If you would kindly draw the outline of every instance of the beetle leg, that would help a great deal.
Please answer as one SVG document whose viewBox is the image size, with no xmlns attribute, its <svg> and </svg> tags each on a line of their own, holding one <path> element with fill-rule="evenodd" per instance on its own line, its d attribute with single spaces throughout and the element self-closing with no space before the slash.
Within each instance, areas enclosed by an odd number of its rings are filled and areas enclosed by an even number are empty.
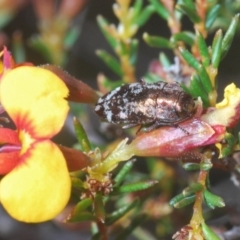
<svg viewBox="0 0 240 240">
<path fill-rule="evenodd" d="M 145 131 L 148 132 L 149 132 L 159 127 L 160 126 L 162 126 L 162 124 L 159 124 L 156 120 L 153 124 L 145 128 Z M 143 127 L 141 125 L 141 128 L 139 130 Z"/>
<path fill-rule="evenodd" d="M 129 124 L 124 126 L 121 128 L 125 129 L 133 127 L 138 126 L 140 127 L 137 129 L 136 134 L 136 136 L 138 132 L 142 129 L 143 125 L 141 125 L 139 126 L 139 124 Z"/>
<path fill-rule="evenodd" d="M 142 129 L 143 125 L 140 125 L 140 126 L 136 132 L 136 136 L 141 129 Z"/>
<path fill-rule="evenodd" d="M 157 122 L 155 122 L 151 125 L 149 127 L 145 128 L 145 131 L 148 132 L 160 127 L 161 126 L 163 126 L 163 124 L 156 121 Z M 170 126 L 178 128 L 182 130 L 185 134 L 190 135 L 190 133 L 186 130 L 177 124 L 170 125 L 170 123 L 168 126 Z M 141 130 L 142 126 L 141 127 L 137 132 L 139 132 Z M 166 125 L 167 127 L 167 123 Z"/>
<path fill-rule="evenodd" d="M 125 129 L 137 126 L 140 124 L 138 123 L 139 124 L 134 123 L 130 123 L 121 127 L 124 129 Z"/>
</svg>

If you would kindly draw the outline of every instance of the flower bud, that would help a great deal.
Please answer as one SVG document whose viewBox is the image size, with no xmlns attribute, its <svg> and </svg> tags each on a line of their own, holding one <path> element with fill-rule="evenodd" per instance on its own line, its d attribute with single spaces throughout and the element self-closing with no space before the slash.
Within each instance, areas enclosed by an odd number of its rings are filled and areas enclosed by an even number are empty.
<svg viewBox="0 0 240 240">
<path fill-rule="evenodd" d="M 177 157 L 184 153 L 192 150 L 195 148 L 207 145 L 212 144 L 221 140 L 225 131 L 225 127 L 219 126 L 215 128 L 212 127 L 204 121 L 193 118 L 180 124 L 179 123 L 179 127 L 162 127 L 150 132 L 139 134 L 127 147 L 128 151 L 132 151 L 135 155 L 140 156 L 152 156 L 173 157 Z"/>
</svg>

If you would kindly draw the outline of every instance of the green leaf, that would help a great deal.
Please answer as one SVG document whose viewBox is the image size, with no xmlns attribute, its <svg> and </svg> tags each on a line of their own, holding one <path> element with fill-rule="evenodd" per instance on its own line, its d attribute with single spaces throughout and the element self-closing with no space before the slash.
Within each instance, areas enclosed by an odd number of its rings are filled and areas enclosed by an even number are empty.
<svg viewBox="0 0 240 240">
<path fill-rule="evenodd" d="M 190 9 L 195 10 L 196 10 L 195 3 L 191 0 L 182 0 L 182 4 L 189 7 Z"/>
<path fill-rule="evenodd" d="M 79 36 L 81 31 L 80 32 L 79 26 L 75 26 L 71 28 L 65 36 L 64 41 L 64 45 L 65 49 L 71 49 L 71 48 L 73 45 L 77 40 Z"/>
<path fill-rule="evenodd" d="M 177 42 L 181 41 L 189 45 L 190 46 L 192 46 L 194 43 L 195 39 L 195 35 L 191 32 L 187 31 L 182 31 L 184 32 L 177 33 L 171 36 L 170 40 L 175 46 Z"/>
<path fill-rule="evenodd" d="M 228 28 L 228 29 L 223 38 L 222 43 L 222 57 L 221 55 L 222 59 L 226 54 L 228 51 L 230 47 L 234 36 L 236 31 L 239 18 L 239 14 L 235 15 L 231 22 L 229 27 Z"/>
<path fill-rule="evenodd" d="M 202 162 L 200 165 L 200 169 L 204 171 L 208 171 L 212 168 L 213 164 L 210 162 Z"/>
<path fill-rule="evenodd" d="M 199 79 L 199 76 L 197 74 L 193 74 L 191 77 L 190 86 L 188 87 L 188 91 L 190 92 L 193 97 L 198 97 L 200 96 L 203 102 L 204 107 L 206 107 L 210 106 L 210 105 L 207 93 L 206 93 L 204 88 L 203 88 L 202 84 Z"/>
<path fill-rule="evenodd" d="M 181 55 L 188 64 L 196 70 L 198 71 L 200 67 L 200 64 L 192 54 L 193 53 L 190 53 L 187 49 L 180 47 L 179 46 L 179 50 L 181 54 Z"/>
<path fill-rule="evenodd" d="M 119 41 L 118 44 L 118 46 L 116 50 L 117 54 L 117 55 L 124 56 L 124 55 L 129 56 L 129 46 L 133 40 L 136 40 L 134 39 L 129 39 L 129 41 L 127 45 L 124 41 Z"/>
<path fill-rule="evenodd" d="M 168 11 L 164 6 L 159 0 L 149 0 L 149 1 L 153 6 L 155 10 L 163 19 L 168 20 L 168 19 L 170 16 L 169 12 Z"/>
<path fill-rule="evenodd" d="M 120 77 L 122 77 L 124 73 L 123 72 L 120 64 L 119 61 L 112 56 L 104 50 L 97 50 L 96 52 L 97 56 L 101 58 L 108 67 L 116 74 Z"/>
<path fill-rule="evenodd" d="M 110 25 L 110 24 L 103 16 L 99 15 L 98 17 L 97 15 L 97 22 L 102 32 L 110 45 L 113 49 L 117 49 L 116 48 L 118 44 L 117 40 L 109 33 L 108 29 Z"/>
<path fill-rule="evenodd" d="M 89 152 L 91 149 L 91 145 L 88 138 L 86 133 L 80 121 L 75 117 L 73 119 L 73 123 L 75 131 L 78 141 L 81 146 L 82 150 L 85 152 Z"/>
<path fill-rule="evenodd" d="M 39 52 L 49 63 L 53 63 L 54 62 L 51 50 L 49 49 L 41 39 L 39 36 L 36 35 L 32 37 L 29 42 L 30 47 L 31 47 Z"/>
<path fill-rule="evenodd" d="M 129 61 L 132 66 L 135 66 L 136 64 L 138 51 L 139 41 L 136 39 L 132 39 L 132 41 L 130 43 L 130 48 L 129 53 L 130 59 Z"/>
<path fill-rule="evenodd" d="M 222 49 L 222 41 L 223 37 L 222 35 L 222 31 L 221 29 L 217 31 L 214 37 L 212 48 L 212 58 L 211 63 L 212 61 L 212 65 L 216 70 L 218 67 L 221 59 Z"/>
<path fill-rule="evenodd" d="M 118 173 L 114 179 L 114 183 L 115 181 L 114 187 L 118 187 L 123 181 L 128 173 L 129 173 L 132 168 L 134 163 L 136 160 L 137 159 L 133 159 L 131 160 L 126 162 Z"/>
<path fill-rule="evenodd" d="M 71 179 L 72 187 L 73 187 L 81 191 L 84 190 L 84 185 L 82 180 L 76 177 L 71 177 Z"/>
<path fill-rule="evenodd" d="M 194 23 L 198 23 L 202 20 L 201 19 L 197 13 L 196 10 L 192 8 L 187 5 L 181 4 L 177 4 L 176 6 L 176 10 L 180 11 L 181 12 L 190 18 L 190 20 Z"/>
<path fill-rule="evenodd" d="M 92 213 L 86 212 L 82 212 L 80 213 L 75 215 L 69 219 L 67 219 L 67 222 L 73 223 L 78 222 L 93 221 L 95 221 L 96 220 Z"/>
<path fill-rule="evenodd" d="M 120 240 L 127 239 L 134 229 L 139 226 L 147 219 L 147 215 L 145 214 L 140 214 L 133 218 L 133 219 L 127 227 L 125 228 L 124 229 L 115 239 L 116 240 Z"/>
<path fill-rule="evenodd" d="M 222 157 L 225 157 L 229 155 L 233 152 L 233 148 L 234 148 L 236 142 L 234 136 L 231 134 L 226 132 L 224 138 L 227 142 L 227 146 L 224 146 L 221 151 Z"/>
<path fill-rule="evenodd" d="M 150 5 L 146 7 L 145 6 L 143 10 L 136 19 L 135 21 L 135 25 L 136 23 L 138 27 L 139 25 L 139 27 L 144 25 L 153 13 L 154 13 L 155 9 L 153 5 Z"/>
<path fill-rule="evenodd" d="M 186 197 L 174 205 L 174 207 L 179 209 L 191 204 L 195 201 L 196 197 L 195 195 L 190 195 Z"/>
<path fill-rule="evenodd" d="M 143 1 L 141 0 L 135 0 L 133 6 L 131 7 L 131 11 L 133 11 L 133 15 L 136 16 L 138 16 L 140 14 L 143 7 Z"/>
<path fill-rule="evenodd" d="M 174 206 L 176 204 L 180 201 L 184 199 L 185 198 L 183 194 L 181 194 L 183 193 L 179 194 L 171 199 L 169 202 L 170 207 L 171 206 Z"/>
<path fill-rule="evenodd" d="M 222 239 L 218 237 L 214 231 L 210 228 L 203 222 L 201 224 L 202 230 L 204 237 L 205 240 L 220 240 Z"/>
<path fill-rule="evenodd" d="M 126 184 L 115 189 L 114 190 L 112 193 L 112 194 L 117 195 L 115 194 L 128 193 L 132 192 L 141 191 L 147 189 L 153 186 L 159 182 L 155 180 L 148 180 L 144 181 L 135 183 Z"/>
<path fill-rule="evenodd" d="M 23 43 L 22 36 L 21 32 L 16 32 L 13 34 L 12 41 L 13 39 L 12 44 L 12 51 L 14 58 L 15 62 L 17 63 L 21 63 L 26 61 L 26 54 Z"/>
<path fill-rule="evenodd" d="M 93 235 L 91 239 L 94 240 L 92 239 L 97 240 L 99 239 L 100 236 L 101 238 L 99 231 L 99 229 L 96 223 L 94 221 L 91 225 L 91 231 L 92 235 Z M 98 239 L 97 237 L 98 235 Z"/>
<path fill-rule="evenodd" d="M 197 32 L 196 35 L 197 39 L 197 43 L 199 50 L 201 58 L 202 63 L 204 67 L 208 67 L 210 64 L 210 58 L 207 45 L 205 40 L 200 32 Z"/>
<path fill-rule="evenodd" d="M 159 55 L 159 60 L 163 67 L 166 68 L 171 66 L 172 64 L 169 59 L 165 53 L 161 52 Z"/>
<path fill-rule="evenodd" d="M 182 192 L 184 197 L 191 195 L 202 190 L 204 187 L 203 185 L 197 182 L 192 184 L 191 185 L 183 190 L 183 192 Z"/>
<path fill-rule="evenodd" d="M 157 36 L 152 36 L 147 33 L 144 33 L 143 36 L 144 41 L 150 46 L 153 47 L 164 48 L 168 48 L 172 49 L 173 47 L 172 43 L 166 38 Z"/>
<path fill-rule="evenodd" d="M 225 205 L 225 204 L 222 198 L 212 193 L 207 190 L 203 190 L 205 191 L 203 192 L 206 203 L 210 208 L 214 209 L 216 207 L 224 207 Z"/>
<path fill-rule="evenodd" d="M 87 198 L 82 200 L 75 206 L 70 214 L 67 219 L 68 222 L 75 222 L 86 221 L 90 221 L 95 220 L 95 218 L 92 213 L 85 211 L 88 207 L 92 205 L 92 200 L 89 198 Z"/>
<path fill-rule="evenodd" d="M 188 171 L 200 170 L 198 169 L 200 169 L 200 165 L 197 163 L 184 163 L 183 166 L 184 169 Z"/>
<path fill-rule="evenodd" d="M 180 194 L 178 195 L 171 200 L 169 204 L 175 208 L 182 208 L 188 205 L 189 205 L 194 202 L 196 198 L 195 194 L 191 195 L 185 197 L 183 194 Z"/>
<path fill-rule="evenodd" d="M 205 68 L 203 67 L 205 66 L 200 65 L 198 72 L 199 76 L 201 80 L 202 85 L 206 92 L 208 93 L 212 92 L 213 89 L 211 81 L 209 76 Z"/>
<path fill-rule="evenodd" d="M 113 224 L 121 218 L 130 211 L 138 206 L 140 202 L 139 199 L 135 199 L 137 200 L 132 201 L 132 203 L 124 206 L 113 212 L 109 215 L 106 218 L 106 225 L 108 225 L 108 226 Z"/>
<path fill-rule="evenodd" d="M 0 28 L 1 30 L 14 18 L 15 14 L 14 12 L 16 12 L 10 9 L 12 8 L 7 9 L 6 7 L 5 10 L 3 6 L 1 10 L 0 8 Z"/>
<path fill-rule="evenodd" d="M 83 211 L 87 209 L 88 207 L 92 205 L 92 199 L 88 198 L 86 198 L 84 199 L 77 203 L 78 204 L 74 207 L 73 212 L 78 212 L 78 213 Z"/>
<path fill-rule="evenodd" d="M 208 10 L 206 17 L 205 23 L 206 29 L 209 29 L 212 25 L 218 16 L 220 8 L 221 7 L 220 4 L 218 4 L 214 5 L 211 9 Z"/>
</svg>

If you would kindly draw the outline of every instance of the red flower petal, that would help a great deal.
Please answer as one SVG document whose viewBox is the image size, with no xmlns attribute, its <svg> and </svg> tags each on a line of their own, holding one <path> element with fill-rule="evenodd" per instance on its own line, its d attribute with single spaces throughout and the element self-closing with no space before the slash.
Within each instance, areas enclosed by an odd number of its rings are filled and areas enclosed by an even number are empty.
<svg viewBox="0 0 240 240">
<path fill-rule="evenodd" d="M 3 144 L 9 144 L 16 145 L 20 145 L 20 143 L 17 132 L 7 128 L 0 128 L 0 145 Z"/>
</svg>

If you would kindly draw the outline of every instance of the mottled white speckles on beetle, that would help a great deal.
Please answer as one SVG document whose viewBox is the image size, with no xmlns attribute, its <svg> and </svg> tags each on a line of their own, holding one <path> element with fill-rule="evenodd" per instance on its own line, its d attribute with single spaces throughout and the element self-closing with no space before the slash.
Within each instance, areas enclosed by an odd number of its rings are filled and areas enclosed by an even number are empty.
<svg viewBox="0 0 240 240">
<path fill-rule="evenodd" d="M 117 88 L 99 99 L 95 107 L 95 111 L 102 119 L 112 123 L 123 124 L 123 128 L 127 128 L 139 125 L 143 126 L 147 125 L 146 131 L 150 131 L 161 126 L 175 126 L 179 123 L 189 118 L 194 114 L 195 108 L 195 103 L 193 98 L 189 94 L 185 93 L 178 83 L 168 83 L 159 81 L 155 83 L 150 84 L 143 82 L 137 83 L 127 84 Z"/>
</svg>

